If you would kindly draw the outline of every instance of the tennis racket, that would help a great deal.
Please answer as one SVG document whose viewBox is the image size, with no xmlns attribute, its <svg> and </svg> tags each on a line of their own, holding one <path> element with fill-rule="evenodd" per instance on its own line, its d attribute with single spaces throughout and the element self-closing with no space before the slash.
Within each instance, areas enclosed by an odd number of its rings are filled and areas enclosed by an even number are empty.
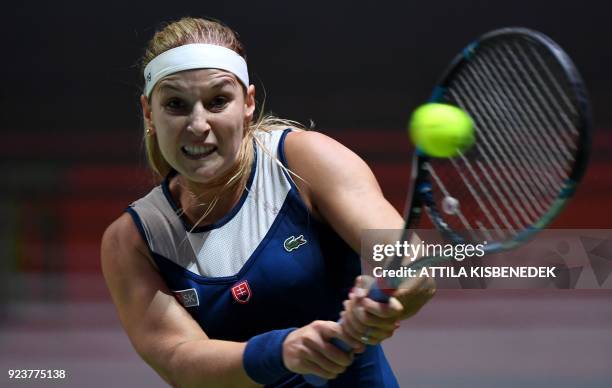
<svg viewBox="0 0 612 388">
<path fill-rule="evenodd" d="M 406 204 L 405 225 L 400 241 L 405 241 L 411 229 L 417 226 L 422 212 L 426 213 L 444 241 L 453 244 L 483 244 L 485 254 L 509 250 L 524 243 L 550 223 L 562 210 L 573 194 L 586 169 L 590 147 L 591 110 L 584 84 L 572 60 L 553 40 L 539 32 L 523 28 L 503 28 L 485 34 L 470 44 L 455 57 L 434 89 L 430 101 L 456 105 L 469 114 L 474 122 L 476 144 L 454 158 L 441 159 L 429 157 L 417 149 L 413 157 L 411 183 Z M 404 279 L 378 279 L 368 294 L 371 299 L 386 303 Z M 417 269 L 450 261 L 451 257 L 421 257 L 407 267 Z M 325 380 L 313 375 L 304 376 L 311 385 L 322 386 Z M 396 257 L 387 263 L 387 268 L 398 268 L 404 257 Z M 350 347 L 338 339 L 332 339 L 335 345 L 348 352 Z M 453 203 L 453 211 L 444 211 L 448 202 Z"/>
</svg>

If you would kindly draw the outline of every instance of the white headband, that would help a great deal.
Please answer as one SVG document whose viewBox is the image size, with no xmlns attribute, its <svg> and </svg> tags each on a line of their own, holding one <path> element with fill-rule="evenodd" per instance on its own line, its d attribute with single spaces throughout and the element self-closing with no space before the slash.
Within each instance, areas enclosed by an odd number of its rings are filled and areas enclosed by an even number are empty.
<svg viewBox="0 0 612 388">
<path fill-rule="evenodd" d="M 225 70 L 232 73 L 241 81 L 244 86 L 248 88 L 249 84 L 248 71 L 246 62 L 239 54 L 228 48 L 221 46 L 209 44 L 188 44 L 171 49 L 162 53 L 149 62 L 144 71 L 145 85 L 145 95 L 149 97 L 156 83 L 165 76 L 182 71 L 194 69 L 211 68 Z"/>
</svg>

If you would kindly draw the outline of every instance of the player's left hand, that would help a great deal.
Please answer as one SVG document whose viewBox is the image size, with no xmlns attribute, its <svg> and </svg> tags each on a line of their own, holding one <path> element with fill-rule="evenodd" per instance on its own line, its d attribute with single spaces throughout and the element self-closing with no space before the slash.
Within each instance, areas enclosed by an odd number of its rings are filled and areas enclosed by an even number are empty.
<svg viewBox="0 0 612 388">
<path fill-rule="evenodd" d="M 429 278 L 411 278 L 400 287 L 389 300 L 389 303 L 380 303 L 367 298 L 368 290 L 375 280 L 367 276 L 359 276 L 356 281 L 355 286 L 349 294 L 349 299 L 344 302 L 344 310 L 341 314 L 342 326 L 345 333 L 355 339 L 369 345 L 375 345 L 387 338 L 391 337 L 400 324 L 401 320 L 406 319 L 416 314 L 435 293 L 435 282 Z"/>
</svg>

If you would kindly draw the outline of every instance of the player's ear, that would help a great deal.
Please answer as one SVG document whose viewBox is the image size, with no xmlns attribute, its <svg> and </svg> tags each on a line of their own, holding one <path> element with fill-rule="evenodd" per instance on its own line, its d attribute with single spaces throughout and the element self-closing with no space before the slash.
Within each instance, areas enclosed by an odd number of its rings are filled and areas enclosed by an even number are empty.
<svg viewBox="0 0 612 388">
<path fill-rule="evenodd" d="M 153 132 L 155 131 L 154 124 L 152 118 L 151 111 L 148 98 L 144 95 L 140 95 L 140 99 L 142 110 L 143 117 L 146 123 L 148 131 Z"/>
<path fill-rule="evenodd" d="M 255 108 L 255 85 L 251 85 L 247 88 L 247 92 L 245 98 L 245 120 L 248 124 L 252 119 L 254 114 Z"/>
</svg>

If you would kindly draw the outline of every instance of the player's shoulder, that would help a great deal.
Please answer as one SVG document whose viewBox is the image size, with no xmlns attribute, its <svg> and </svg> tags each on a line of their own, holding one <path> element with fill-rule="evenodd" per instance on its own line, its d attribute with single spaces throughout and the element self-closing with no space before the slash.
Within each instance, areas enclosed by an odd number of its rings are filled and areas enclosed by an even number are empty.
<svg viewBox="0 0 612 388">
<path fill-rule="evenodd" d="M 298 169 L 300 165 L 311 166 L 320 166 L 321 164 L 338 163 L 342 161 L 348 161 L 357 156 L 345 146 L 328 135 L 314 131 L 292 131 L 286 137 L 284 149 L 289 164 L 294 164 Z"/>
<path fill-rule="evenodd" d="M 344 171 L 349 172 L 365 168 L 366 166 L 362 159 L 347 147 L 338 141 L 327 135 L 316 131 L 293 131 L 287 135 L 285 143 L 285 153 L 290 169 L 294 170 L 299 176 L 299 171 L 303 171 L 307 175 L 312 174 L 317 175 L 328 173 L 338 174 Z"/>
<path fill-rule="evenodd" d="M 302 151 L 316 150 L 322 147 L 344 147 L 340 143 L 328 135 L 312 130 L 292 130 L 287 134 L 285 142 L 285 147 L 297 152 Z"/>
<path fill-rule="evenodd" d="M 110 266 L 123 265 L 129 262 L 130 258 L 146 256 L 147 248 L 131 216 L 127 212 L 124 213 L 109 225 L 104 232 L 101 243 L 101 257 L 103 269 Z M 121 259 L 121 263 L 117 262 Z"/>
</svg>

